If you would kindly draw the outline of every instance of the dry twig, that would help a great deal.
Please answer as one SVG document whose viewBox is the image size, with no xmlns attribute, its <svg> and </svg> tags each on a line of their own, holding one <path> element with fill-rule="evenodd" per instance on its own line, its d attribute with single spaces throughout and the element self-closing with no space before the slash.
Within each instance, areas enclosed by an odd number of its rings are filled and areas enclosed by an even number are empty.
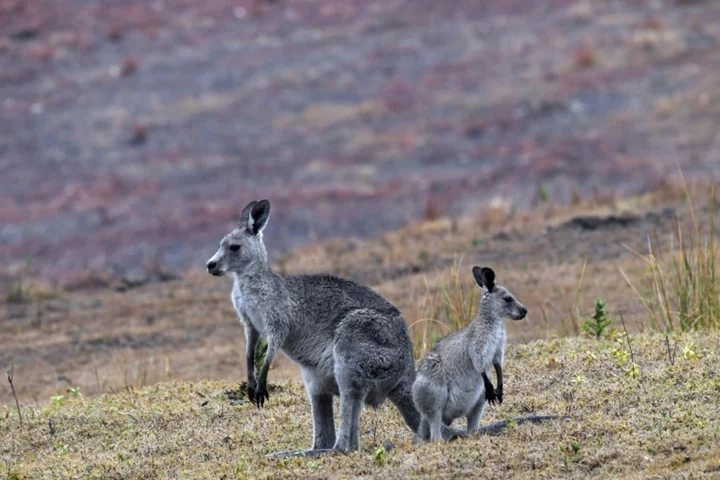
<svg viewBox="0 0 720 480">
<path fill-rule="evenodd" d="M 20 425 L 23 426 L 23 421 L 20 407 L 19 403 L 14 386 L 13 382 L 14 372 L 14 362 L 11 366 L 10 370 L 6 372 L 7 379 L 10 385 L 12 393 L 16 403 Z"/>
</svg>

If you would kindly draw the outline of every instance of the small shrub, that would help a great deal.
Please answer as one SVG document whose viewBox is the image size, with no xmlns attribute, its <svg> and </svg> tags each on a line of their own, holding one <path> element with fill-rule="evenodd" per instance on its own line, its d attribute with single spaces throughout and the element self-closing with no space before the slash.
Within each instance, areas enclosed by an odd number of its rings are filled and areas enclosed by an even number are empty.
<svg viewBox="0 0 720 480">
<path fill-rule="evenodd" d="M 606 329 L 612 322 L 612 321 L 607 314 L 605 302 L 599 298 L 595 298 L 594 312 L 591 318 L 582 323 L 582 329 L 589 335 L 598 339 L 606 335 Z"/>
<path fill-rule="evenodd" d="M 580 453 L 581 449 L 581 445 L 575 442 L 571 442 L 571 443 L 567 445 L 560 448 L 560 449 L 567 457 L 569 461 L 577 463 L 581 461 L 581 457 Z"/>
<path fill-rule="evenodd" d="M 123 38 L 124 34 L 122 29 L 120 27 L 116 26 L 110 29 L 107 34 L 107 38 L 111 41 L 115 42 L 119 42 Z"/>
<path fill-rule="evenodd" d="M 120 68 L 120 72 L 122 76 L 128 76 L 133 75 L 137 71 L 138 67 L 138 58 L 132 55 L 130 55 L 125 58 Z"/>
<path fill-rule="evenodd" d="M 582 202 L 582 197 L 579 191 L 574 187 L 571 192 L 571 196 L 570 203 L 573 206 L 577 206 L 581 204 Z"/>
<path fill-rule="evenodd" d="M 548 191 L 546 187 L 544 185 L 540 185 L 538 188 L 537 195 L 538 200 L 542 203 L 544 203 L 548 201 L 549 197 Z"/>
<path fill-rule="evenodd" d="M 573 59 L 573 63 L 576 68 L 581 69 L 585 69 L 590 68 L 596 65 L 598 61 L 597 56 L 596 50 L 590 45 L 584 45 L 577 50 Z"/>
<path fill-rule="evenodd" d="M 25 297 L 23 284 L 24 283 L 20 280 L 13 283 L 8 290 L 6 294 L 6 301 L 9 303 L 22 303 L 25 301 Z"/>
<path fill-rule="evenodd" d="M 135 146 L 144 144 L 147 140 L 149 135 L 149 130 L 146 124 L 139 123 L 134 123 L 131 128 L 131 134 L 129 142 L 130 144 Z"/>
<path fill-rule="evenodd" d="M 71 397 L 78 398 L 82 398 L 83 396 L 79 388 L 80 387 L 69 387 L 67 390 L 68 395 Z"/>
<path fill-rule="evenodd" d="M 386 109 L 391 112 L 401 112 L 409 110 L 413 108 L 415 101 L 415 96 L 413 84 L 404 79 L 399 77 L 395 77 L 386 84 L 381 93 L 381 100 Z"/>
<path fill-rule="evenodd" d="M 258 377 L 264 361 L 267 350 L 267 343 L 264 338 L 260 337 L 258 340 L 255 350 L 255 373 L 256 377 Z"/>
<path fill-rule="evenodd" d="M 698 358 L 697 357 L 697 355 L 695 351 L 695 346 L 694 342 L 689 342 L 691 343 L 686 343 L 683 347 L 683 354 L 684 358 L 689 360 Z"/>
<path fill-rule="evenodd" d="M 664 22 L 660 19 L 655 17 L 650 17 L 640 20 L 634 24 L 635 28 L 639 29 L 650 30 L 658 31 L 665 30 L 666 26 Z"/>
<path fill-rule="evenodd" d="M 381 444 L 377 446 L 377 447 L 374 451 L 373 455 L 375 463 L 380 464 L 384 464 L 387 459 L 387 452 L 385 446 Z"/>
<path fill-rule="evenodd" d="M 247 473 L 249 469 L 250 471 L 250 467 L 247 461 L 243 460 L 238 460 L 238 461 L 235 468 L 235 472 L 236 476 L 238 479 L 243 478 L 247 478 Z"/>
<path fill-rule="evenodd" d="M 441 210 L 436 199 L 432 197 L 428 197 L 425 206 L 423 216 L 424 220 L 430 221 L 434 220 L 440 217 L 442 214 Z"/>
</svg>

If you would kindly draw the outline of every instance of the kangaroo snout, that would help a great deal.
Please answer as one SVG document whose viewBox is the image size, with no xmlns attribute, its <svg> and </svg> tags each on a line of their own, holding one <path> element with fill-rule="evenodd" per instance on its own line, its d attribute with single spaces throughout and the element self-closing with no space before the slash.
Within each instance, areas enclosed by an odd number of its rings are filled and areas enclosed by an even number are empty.
<svg viewBox="0 0 720 480">
<path fill-rule="evenodd" d="M 519 310 L 519 314 L 515 320 L 521 320 L 525 318 L 528 312 L 528 309 L 525 307 L 523 306 L 518 309 Z"/>
<path fill-rule="evenodd" d="M 216 276 L 221 276 L 222 272 L 218 270 L 218 265 L 216 261 L 210 260 L 206 263 L 207 270 L 209 274 Z"/>
</svg>

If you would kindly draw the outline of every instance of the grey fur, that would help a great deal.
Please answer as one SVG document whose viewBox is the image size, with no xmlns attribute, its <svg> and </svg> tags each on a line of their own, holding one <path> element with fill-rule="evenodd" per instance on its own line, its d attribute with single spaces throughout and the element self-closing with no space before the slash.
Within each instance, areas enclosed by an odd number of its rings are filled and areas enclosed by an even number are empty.
<svg viewBox="0 0 720 480">
<path fill-rule="evenodd" d="M 350 281 L 327 275 L 280 276 L 272 271 L 268 261 L 262 233 L 269 219 L 270 203 L 266 200 L 249 203 L 243 211 L 238 227 L 223 238 L 218 251 L 207 263 L 208 272 L 216 277 L 232 272 L 234 279 L 231 300 L 245 329 L 248 390 L 251 401 L 261 407 L 268 398 L 267 385 L 268 370 L 275 355 L 280 350 L 301 367 L 303 380 L 310 399 L 313 419 L 313 450 L 359 451 L 360 427 L 360 413 L 363 405 L 379 406 L 387 397 L 396 405 L 410 428 L 416 433 L 420 417 L 412 401 L 411 390 L 415 375 L 412 347 L 406 324 L 398 310 L 380 295 L 366 287 Z M 254 352 L 259 336 L 266 338 L 268 346 L 263 366 L 256 380 L 254 372 Z M 333 413 L 333 396 L 340 396 L 340 424 L 336 435 Z M 445 428 L 446 437 L 458 433 Z"/>
<path fill-rule="evenodd" d="M 502 402 L 502 368 L 506 335 L 502 318 L 523 319 L 528 310 L 503 287 L 495 284 L 495 274 L 490 268 L 473 267 L 473 276 L 482 290 L 478 314 L 468 327 L 443 338 L 436 343 L 420 364 L 412 390 L 414 403 L 421 415 L 419 435 L 422 440 L 437 440 L 441 438 L 443 425 L 449 425 L 456 419 L 464 416 L 467 420 L 467 435 L 477 433 L 486 402 Z M 497 389 L 493 388 L 487 373 L 492 364 L 495 368 L 498 379 Z"/>
</svg>

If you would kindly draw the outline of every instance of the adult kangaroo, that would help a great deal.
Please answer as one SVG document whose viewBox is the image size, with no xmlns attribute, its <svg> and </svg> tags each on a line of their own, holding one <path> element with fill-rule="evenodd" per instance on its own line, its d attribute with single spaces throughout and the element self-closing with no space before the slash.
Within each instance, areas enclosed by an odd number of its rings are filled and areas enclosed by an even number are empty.
<svg viewBox="0 0 720 480">
<path fill-rule="evenodd" d="M 262 233 L 268 222 L 270 211 L 270 201 L 251 201 L 242 212 L 238 227 L 222 239 L 218 250 L 206 265 L 209 273 L 218 277 L 231 272 L 234 278 L 231 300 L 245 330 L 249 400 L 261 407 L 269 398 L 267 388 L 268 371 L 275 354 L 280 350 L 301 367 L 303 380 L 311 403 L 313 422 L 313 450 L 303 452 L 311 454 L 330 449 L 337 451 L 359 450 L 361 410 L 364 404 L 377 407 L 387 398 L 394 403 L 413 432 L 417 432 L 421 418 L 413 403 L 412 390 L 415 374 L 412 346 L 405 321 L 397 308 L 371 289 L 351 281 L 328 275 L 278 275 L 270 267 Z M 254 375 L 254 354 L 259 335 L 267 340 L 267 351 L 258 378 Z M 333 412 L 333 396 L 340 396 L 340 424 L 336 435 Z"/>
</svg>

